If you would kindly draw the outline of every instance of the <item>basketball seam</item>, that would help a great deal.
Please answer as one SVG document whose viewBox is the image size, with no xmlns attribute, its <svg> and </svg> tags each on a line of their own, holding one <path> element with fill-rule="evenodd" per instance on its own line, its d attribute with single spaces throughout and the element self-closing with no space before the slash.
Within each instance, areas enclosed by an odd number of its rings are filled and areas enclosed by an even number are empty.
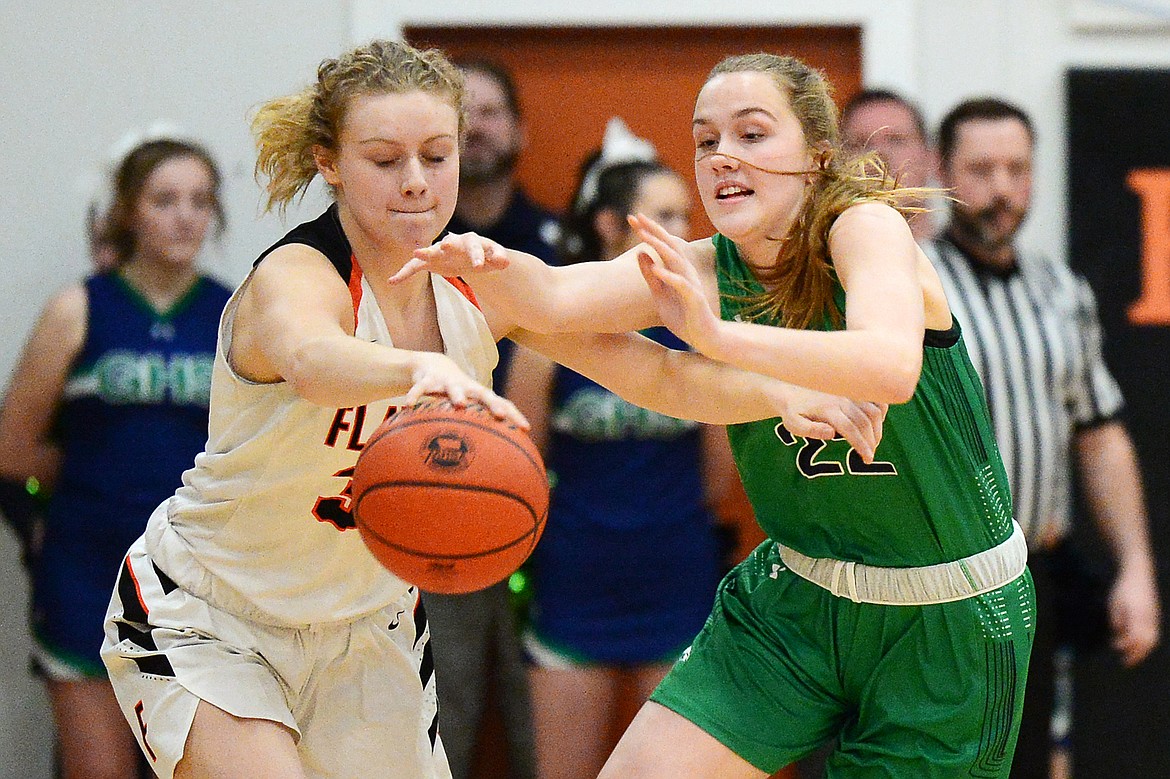
<svg viewBox="0 0 1170 779">
<path fill-rule="evenodd" d="M 538 517 L 536 511 L 521 495 L 493 488 L 474 485 L 459 485 L 437 482 L 414 480 L 399 480 L 401 481 L 381 482 L 366 489 L 355 503 L 352 512 L 355 521 L 363 531 L 369 534 L 388 547 L 416 556 L 422 556 L 440 559 L 472 559 L 486 556 L 512 548 L 526 539 L 534 539 L 530 551 L 535 547 L 535 542 L 543 528 L 547 515 L 547 511 L 544 517 Z M 450 554 L 436 553 L 414 549 L 389 540 L 360 519 L 360 506 L 366 497 L 380 490 L 399 487 L 443 488 L 461 491 L 491 493 L 510 499 L 523 506 L 533 519 L 533 525 L 530 530 L 503 545 L 471 554 Z"/>
<path fill-rule="evenodd" d="M 363 446 L 363 450 L 394 431 L 421 424 L 440 422 L 444 422 L 456 425 L 464 424 L 490 434 L 519 450 L 534 468 L 539 472 L 544 471 L 543 465 L 535 459 L 525 447 L 494 428 L 474 420 L 460 417 L 438 417 L 430 416 L 425 418 L 396 421 L 394 427 L 374 434 Z M 396 416 L 390 419 L 395 420 Z"/>
</svg>

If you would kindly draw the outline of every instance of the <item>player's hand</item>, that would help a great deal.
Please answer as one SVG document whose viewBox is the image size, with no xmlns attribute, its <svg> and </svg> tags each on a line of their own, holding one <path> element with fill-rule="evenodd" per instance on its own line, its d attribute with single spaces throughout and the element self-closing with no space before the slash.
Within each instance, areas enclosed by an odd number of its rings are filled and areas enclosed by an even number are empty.
<svg viewBox="0 0 1170 779">
<path fill-rule="evenodd" d="M 417 405 L 425 395 L 446 396 L 456 407 L 465 407 L 473 403 L 480 404 L 496 417 L 525 430 L 531 428 L 528 420 L 512 403 L 470 377 L 449 358 L 439 353 L 420 352 L 418 362 L 412 374 L 412 385 L 405 398 L 405 405 Z"/>
<path fill-rule="evenodd" d="M 1152 565 L 1141 563 L 1121 566 L 1111 589 L 1108 605 L 1113 637 L 1112 646 L 1119 653 L 1124 666 L 1131 667 L 1143 661 L 1157 645 L 1160 638 L 1160 612 L 1159 599 Z"/>
<path fill-rule="evenodd" d="M 705 296 L 698 272 L 685 255 L 687 243 L 644 215 L 639 214 L 628 217 L 629 223 L 645 244 L 638 254 L 638 262 L 659 314 L 666 326 L 695 350 L 717 359 L 717 355 L 712 353 L 720 322 Z"/>
<path fill-rule="evenodd" d="M 415 250 L 411 259 L 388 280 L 392 283 L 398 283 L 421 271 L 427 271 L 449 277 L 503 269 L 508 266 L 509 260 L 506 249 L 496 242 L 472 232 L 457 234 L 449 233 L 441 240 L 429 246 Z"/>
<path fill-rule="evenodd" d="M 784 389 L 782 418 L 785 426 L 793 435 L 824 440 L 844 438 L 867 464 L 872 463 L 882 436 L 884 421 L 889 405 L 870 402 L 859 402 L 789 384 Z"/>
</svg>

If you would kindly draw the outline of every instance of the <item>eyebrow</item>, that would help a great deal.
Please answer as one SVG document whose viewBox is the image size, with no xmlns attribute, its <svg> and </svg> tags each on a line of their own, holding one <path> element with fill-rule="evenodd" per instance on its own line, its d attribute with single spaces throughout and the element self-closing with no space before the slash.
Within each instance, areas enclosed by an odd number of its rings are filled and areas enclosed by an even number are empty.
<svg viewBox="0 0 1170 779">
<path fill-rule="evenodd" d="M 776 116 L 765 108 L 752 106 L 744 108 L 737 111 L 732 115 L 732 119 L 739 119 L 757 113 L 763 114 L 774 120 L 776 119 Z M 712 124 L 711 120 L 700 117 L 693 119 L 692 126 Z"/>
<path fill-rule="evenodd" d="M 397 139 L 386 138 L 378 136 L 375 136 L 357 141 L 358 144 L 363 145 L 381 143 L 400 146 L 404 145 L 402 141 Z M 447 133 L 441 133 L 423 140 L 423 145 L 442 140 L 456 140 L 456 135 Z"/>
</svg>

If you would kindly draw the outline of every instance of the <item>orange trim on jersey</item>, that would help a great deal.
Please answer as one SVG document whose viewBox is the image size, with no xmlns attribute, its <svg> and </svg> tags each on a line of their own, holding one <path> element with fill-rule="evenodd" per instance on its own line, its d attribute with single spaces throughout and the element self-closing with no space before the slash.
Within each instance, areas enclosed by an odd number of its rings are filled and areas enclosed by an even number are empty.
<svg viewBox="0 0 1170 779">
<path fill-rule="evenodd" d="M 354 326 L 356 331 L 359 307 L 362 297 L 362 288 L 361 281 L 363 277 L 363 272 L 355 257 L 351 253 L 351 261 L 352 267 L 349 282 L 349 289 L 353 306 Z"/>
<path fill-rule="evenodd" d="M 145 614 L 149 617 L 149 610 L 145 602 L 141 593 L 141 588 L 137 577 L 130 562 L 129 555 L 125 559 L 126 567 L 134 586 L 137 599 Z"/>
<path fill-rule="evenodd" d="M 477 308 L 482 310 L 471 287 L 461 277 L 443 277 L 465 296 L 465 298 Z"/>
</svg>

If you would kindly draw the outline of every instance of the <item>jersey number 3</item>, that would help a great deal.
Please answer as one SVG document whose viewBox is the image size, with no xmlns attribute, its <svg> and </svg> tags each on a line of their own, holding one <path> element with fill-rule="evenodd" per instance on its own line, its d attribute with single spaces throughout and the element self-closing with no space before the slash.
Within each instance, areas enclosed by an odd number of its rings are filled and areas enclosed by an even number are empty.
<svg viewBox="0 0 1170 779">
<path fill-rule="evenodd" d="M 318 521 L 327 522 L 333 525 L 340 531 L 352 529 L 356 526 L 352 514 L 352 478 L 354 471 L 354 467 L 349 467 L 334 474 L 334 476 L 347 479 L 346 484 L 340 495 L 318 497 L 313 508 L 312 512 Z"/>
</svg>

